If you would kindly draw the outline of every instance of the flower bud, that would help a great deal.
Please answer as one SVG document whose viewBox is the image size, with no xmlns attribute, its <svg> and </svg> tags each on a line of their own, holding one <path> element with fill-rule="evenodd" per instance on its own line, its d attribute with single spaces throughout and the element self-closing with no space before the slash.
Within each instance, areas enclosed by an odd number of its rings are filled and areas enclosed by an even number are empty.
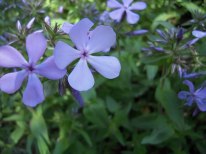
<svg viewBox="0 0 206 154">
<path fill-rule="evenodd" d="M 32 26 L 35 20 L 35 17 L 33 17 L 28 23 L 26 26 L 27 29 L 30 29 Z"/>
<path fill-rule="evenodd" d="M 20 33 L 22 29 L 22 27 L 20 21 L 18 20 L 16 24 L 17 29 Z"/>
</svg>

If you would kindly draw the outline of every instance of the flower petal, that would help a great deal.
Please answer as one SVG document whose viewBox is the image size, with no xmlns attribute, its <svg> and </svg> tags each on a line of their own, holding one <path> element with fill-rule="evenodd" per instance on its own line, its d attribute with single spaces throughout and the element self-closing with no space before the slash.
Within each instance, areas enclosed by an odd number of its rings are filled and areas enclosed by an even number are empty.
<svg viewBox="0 0 206 154">
<path fill-rule="evenodd" d="M 9 94 L 15 93 L 21 86 L 23 82 L 27 75 L 27 72 L 24 70 L 16 72 L 6 74 L 0 78 L 0 89 L 5 92 Z"/>
<path fill-rule="evenodd" d="M 139 15 L 128 10 L 125 12 L 127 13 L 126 18 L 127 18 L 127 22 L 131 24 L 134 24 L 138 22 L 140 17 L 139 16 Z"/>
<path fill-rule="evenodd" d="M 80 51 L 76 50 L 75 49 L 71 47 L 67 44 L 61 41 L 58 41 L 55 47 L 54 52 L 54 59 L 56 64 L 58 68 L 63 69 L 64 69 L 72 62 L 76 59 L 80 57 Z"/>
<path fill-rule="evenodd" d="M 184 84 L 188 86 L 191 93 L 194 93 L 195 89 L 194 91 L 194 86 L 192 82 L 188 80 L 184 80 L 183 83 Z"/>
<path fill-rule="evenodd" d="M 202 87 L 200 88 L 195 91 L 195 95 L 199 98 L 206 99 L 206 88 L 204 87 L 205 88 Z"/>
<path fill-rule="evenodd" d="M 118 1 L 114 0 L 108 0 L 107 3 L 107 7 L 112 8 L 118 8 L 123 7 L 122 4 L 121 5 Z"/>
<path fill-rule="evenodd" d="M 115 44 L 116 40 L 116 35 L 112 28 L 109 26 L 99 26 L 93 30 L 90 36 L 90 40 L 89 40 L 87 45 L 86 48 L 89 52 L 90 53 L 98 52 L 107 50 L 109 49 Z"/>
<path fill-rule="evenodd" d="M 180 91 L 178 94 L 178 98 L 184 100 L 182 99 L 187 99 L 190 95 L 191 97 L 191 93 L 186 91 Z"/>
<path fill-rule="evenodd" d="M 69 34 L 71 29 L 73 26 L 74 25 L 67 22 L 64 22 L 61 28 L 64 33 Z"/>
<path fill-rule="evenodd" d="M 192 35 L 198 38 L 201 38 L 206 36 L 206 32 L 201 31 L 197 30 L 194 30 L 192 33 Z"/>
<path fill-rule="evenodd" d="M 115 10 L 109 13 L 110 18 L 117 21 L 117 22 L 121 22 L 120 21 L 122 18 L 123 14 L 125 10 L 122 8 Z"/>
<path fill-rule="evenodd" d="M 204 99 L 197 99 L 196 102 L 197 100 L 197 105 L 200 110 L 204 112 L 205 110 L 206 112 L 206 100 Z"/>
<path fill-rule="evenodd" d="M 92 66 L 95 70 L 105 77 L 109 79 L 112 79 L 118 77 L 120 73 L 121 67 L 119 60 L 115 57 L 109 56 L 89 56 L 88 61 Z"/>
<path fill-rule="evenodd" d="M 129 5 L 134 1 L 132 0 L 122 0 L 125 7 L 129 7 Z"/>
<path fill-rule="evenodd" d="M 28 82 L 25 90 L 23 94 L 23 103 L 28 106 L 33 107 L 40 103 L 44 100 L 44 95 L 43 88 L 42 84 L 39 79 L 35 74 L 30 74 L 28 78 Z"/>
<path fill-rule="evenodd" d="M 50 79 L 52 80 L 56 80 L 62 78 L 66 73 L 66 69 L 59 69 L 55 63 L 54 60 L 54 56 L 51 56 L 48 58 L 42 63 L 36 66 L 35 74 L 36 73 L 40 74 L 40 75 Z"/>
<path fill-rule="evenodd" d="M 94 83 L 94 79 L 92 74 L 89 68 L 85 59 L 80 59 L 79 61 L 71 73 L 68 77 L 68 81 L 72 88 L 73 88 L 79 91 L 84 91 L 88 90 L 93 87 Z"/>
<path fill-rule="evenodd" d="M 46 39 L 41 32 L 35 32 L 27 36 L 26 41 L 26 47 L 29 59 L 29 62 L 31 62 L 35 64 L 41 57 L 44 53 L 46 49 L 47 45 L 47 41 Z"/>
<path fill-rule="evenodd" d="M 22 66 L 27 64 L 27 63 L 23 56 L 14 48 L 10 46 L 6 45 L 5 46 L 1 46 L 0 49 L 0 67 L 8 67 L 6 68 L 15 67 L 22 67 Z"/>
<path fill-rule="evenodd" d="M 85 18 L 86 19 L 83 19 L 73 26 L 70 31 L 69 35 L 71 39 L 77 48 L 77 49 L 82 50 L 83 50 L 89 38 L 88 35 L 88 33 L 90 29 L 93 25 L 93 24 L 89 19 Z"/>
<path fill-rule="evenodd" d="M 127 9 L 132 10 L 144 10 L 147 6 L 145 2 L 136 2 L 134 3 Z"/>
</svg>

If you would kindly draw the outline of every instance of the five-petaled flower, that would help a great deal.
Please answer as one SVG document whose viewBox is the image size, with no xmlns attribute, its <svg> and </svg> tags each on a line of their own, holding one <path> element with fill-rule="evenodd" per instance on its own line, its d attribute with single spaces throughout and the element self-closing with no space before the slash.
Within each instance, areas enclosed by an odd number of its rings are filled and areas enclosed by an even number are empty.
<svg viewBox="0 0 206 154">
<path fill-rule="evenodd" d="M 109 14 L 112 19 L 118 21 L 116 22 L 120 22 L 125 12 L 126 14 L 126 18 L 128 23 L 130 24 L 134 24 L 138 22 L 140 17 L 139 16 L 138 14 L 131 12 L 134 10 L 141 10 L 145 9 L 147 5 L 146 4 L 145 2 L 136 2 L 132 4 L 130 4 L 134 1 L 132 0 L 122 0 L 123 4 L 120 3 L 116 0 L 109 0 L 107 1 L 107 5 L 109 8 L 116 9 L 113 11 L 109 13 L 111 14 Z"/>
<path fill-rule="evenodd" d="M 57 41 L 54 51 L 54 57 L 56 65 L 61 69 L 64 69 L 75 60 L 79 59 L 77 64 L 69 75 L 68 77 L 68 81 L 71 87 L 79 91 L 84 91 L 89 89 L 93 87 L 94 83 L 94 79 L 92 73 L 87 64 L 88 63 L 98 72 L 105 77 L 111 79 L 115 78 L 119 75 L 121 67 L 120 63 L 116 57 L 108 56 L 94 56 L 90 54 L 96 53 L 102 51 L 106 51 L 114 45 L 116 41 L 116 35 L 112 28 L 108 26 L 97 26 L 94 30 L 90 30 L 93 24 L 89 19 L 85 18 L 76 24 L 72 27 L 69 33 L 70 38 L 75 45 L 76 49 L 73 48 L 67 44 L 61 41 Z"/>
<path fill-rule="evenodd" d="M 206 87 L 202 87 L 196 90 L 195 91 L 194 86 L 192 82 L 188 80 L 186 80 L 182 83 L 186 84 L 189 87 L 189 91 L 181 91 L 178 93 L 178 97 L 183 100 L 186 100 L 186 105 L 190 106 L 195 102 L 200 110 L 202 111 L 206 111 Z"/>
<path fill-rule="evenodd" d="M 43 87 L 37 75 L 40 75 L 45 77 L 49 79 L 56 80 L 61 78 L 66 74 L 66 70 L 64 69 L 59 69 L 56 65 L 54 61 L 54 57 L 52 56 L 49 57 L 44 61 L 40 64 L 37 64 L 37 61 L 41 58 L 45 51 L 47 47 L 47 41 L 46 39 L 41 32 L 35 32 L 27 36 L 26 41 L 26 48 L 28 55 L 29 59 L 28 63 L 25 59 L 16 49 L 8 45 L 7 45 L 0 47 L 0 67 L 11 68 L 19 68 L 23 69 L 12 73 L 10 73 L 6 74 L 0 78 L 0 89 L 5 92 L 11 94 L 16 92 L 21 86 L 25 78 L 28 76 L 28 82 L 25 90 L 23 93 L 23 103 L 29 106 L 33 107 L 40 103 L 44 100 L 44 96 Z"/>
</svg>

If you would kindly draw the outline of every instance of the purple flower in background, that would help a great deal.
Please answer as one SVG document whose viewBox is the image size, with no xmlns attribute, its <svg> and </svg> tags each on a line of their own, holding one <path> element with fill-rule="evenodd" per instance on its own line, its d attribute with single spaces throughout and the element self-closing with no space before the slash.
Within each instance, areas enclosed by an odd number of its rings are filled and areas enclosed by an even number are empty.
<svg viewBox="0 0 206 154">
<path fill-rule="evenodd" d="M 194 102 L 197 104 L 198 108 L 202 111 L 206 111 L 206 87 L 202 87 L 196 90 L 195 91 L 194 86 L 192 82 L 188 80 L 186 80 L 182 83 L 186 84 L 189 88 L 189 91 L 180 91 L 178 94 L 179 99 L 186 100 L 186 105 L 191 106 L 193 103 Z"/>
<path fill-rule="evenodd" d="M 110 8 L 115 9 L 114 11 L 110 12 L 110 16 L 112 19 L 118 21 L 116 22 L 120 22 L 120 21 L 122 18 L 125 12 L 126 14 L 126 18 L 128 23 L 130 24 L 134 24 L 138 22 L 140 17 L 139 16 L 138 14 L 131 12 L 134 10 L 142 10 L 146 8 L 147 6 L 145 2 L 137 2 L 131 3 L 134 1 L 132 0 L 122 0 L 123 4 L 120 3 L 116 0 L 108 0 L 107 2 L 107 6 Z"/>
<path fill-rule="evenodd" d="M 21 68 L 22 70 L 11 73 L 6 74 L 0 78 L 0 89 L 5 92 L 9 94 L 15 93 L 21 86 L 25 78 L 28 76 L 28 80 L 26 88 L 23 94 L 23 102 L 25 105 L 33 107 L 40 103 L 44 100 L 44 96 L 43 87 L 37 75 L 40 75 L 53 80 L 59 79 L 63 77 L 65 75 L 66 71 L 65 69 L 59 69 L 56 65 L 54 61 L 54 57 L 52 56 L 48 57 L 45 61 L 40 64 L 37 64 L 37 61 L 41 58 L 45 51 L 47 46 L 47 41 L 41 32 L 35 32 L 27 36 L 26 41 L 26 45 L 27 53 L 29 58 L 29 62 L 27 62 L 24 58 L 16 49 L 12 47 L 7 45 L 0 47 L 0 67 L 13 68 Z"/>
<path fill-rule="evenodd" d="M 120 63 L 116 57 L 108 56 L 95 56 L 91 55 L 91 54 L 110 49 L 112 45 L 116 42 L 116 35 L 112 28 L 108 26 L 99 26 L 90 32 L 90 28 L 94 25 L 89 19 L 83 19 L 72 27 L 70 31 L 69 35 L 72 41 L 75 45 L 76 49 L 73 48 L 67 44 L 61 41 L 57 42 L 54 51 L 54 55 L 55 61 L 57 65 L 60 69 L 64 69 L 75 60 L 79 59 L 76 65 L 68 77 L 68 81 L 71 87 L 79 91 L 84 91 L 89 89 L 93 87 L 94 83 L 94 79 L 91 71 L 88 66 L 88 63 L 98 72 L 105 77 L 111 79 L 115 78 L 119 75 L 121 67 Z"/>
</svg>

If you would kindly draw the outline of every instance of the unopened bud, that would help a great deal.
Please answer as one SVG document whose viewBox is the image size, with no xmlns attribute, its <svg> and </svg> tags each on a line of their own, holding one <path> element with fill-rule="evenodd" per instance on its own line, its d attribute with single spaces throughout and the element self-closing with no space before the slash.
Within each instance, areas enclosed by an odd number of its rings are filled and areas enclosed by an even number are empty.
<svg viewBox="0 0 206 154">
<path fill-rule="evenodd" d="M 20 33 L 22 29 L 22 27 L 20 21 L 18 20 L 16 24 L 17 29 Z"/>
<path fill-rule="evenodd" d="M 33 17 L 28 23 L 26 26 L 27 29 L 30 29 L 32 26 L 35 20 L 35 17 Z"/>
<path fill-rule="evenodd" d="M 44 22 L 48 25 L 50 26 L 51 25 L 51 21 L 49 16 L 47 16 L 44 18 Z"/>
</svg>

